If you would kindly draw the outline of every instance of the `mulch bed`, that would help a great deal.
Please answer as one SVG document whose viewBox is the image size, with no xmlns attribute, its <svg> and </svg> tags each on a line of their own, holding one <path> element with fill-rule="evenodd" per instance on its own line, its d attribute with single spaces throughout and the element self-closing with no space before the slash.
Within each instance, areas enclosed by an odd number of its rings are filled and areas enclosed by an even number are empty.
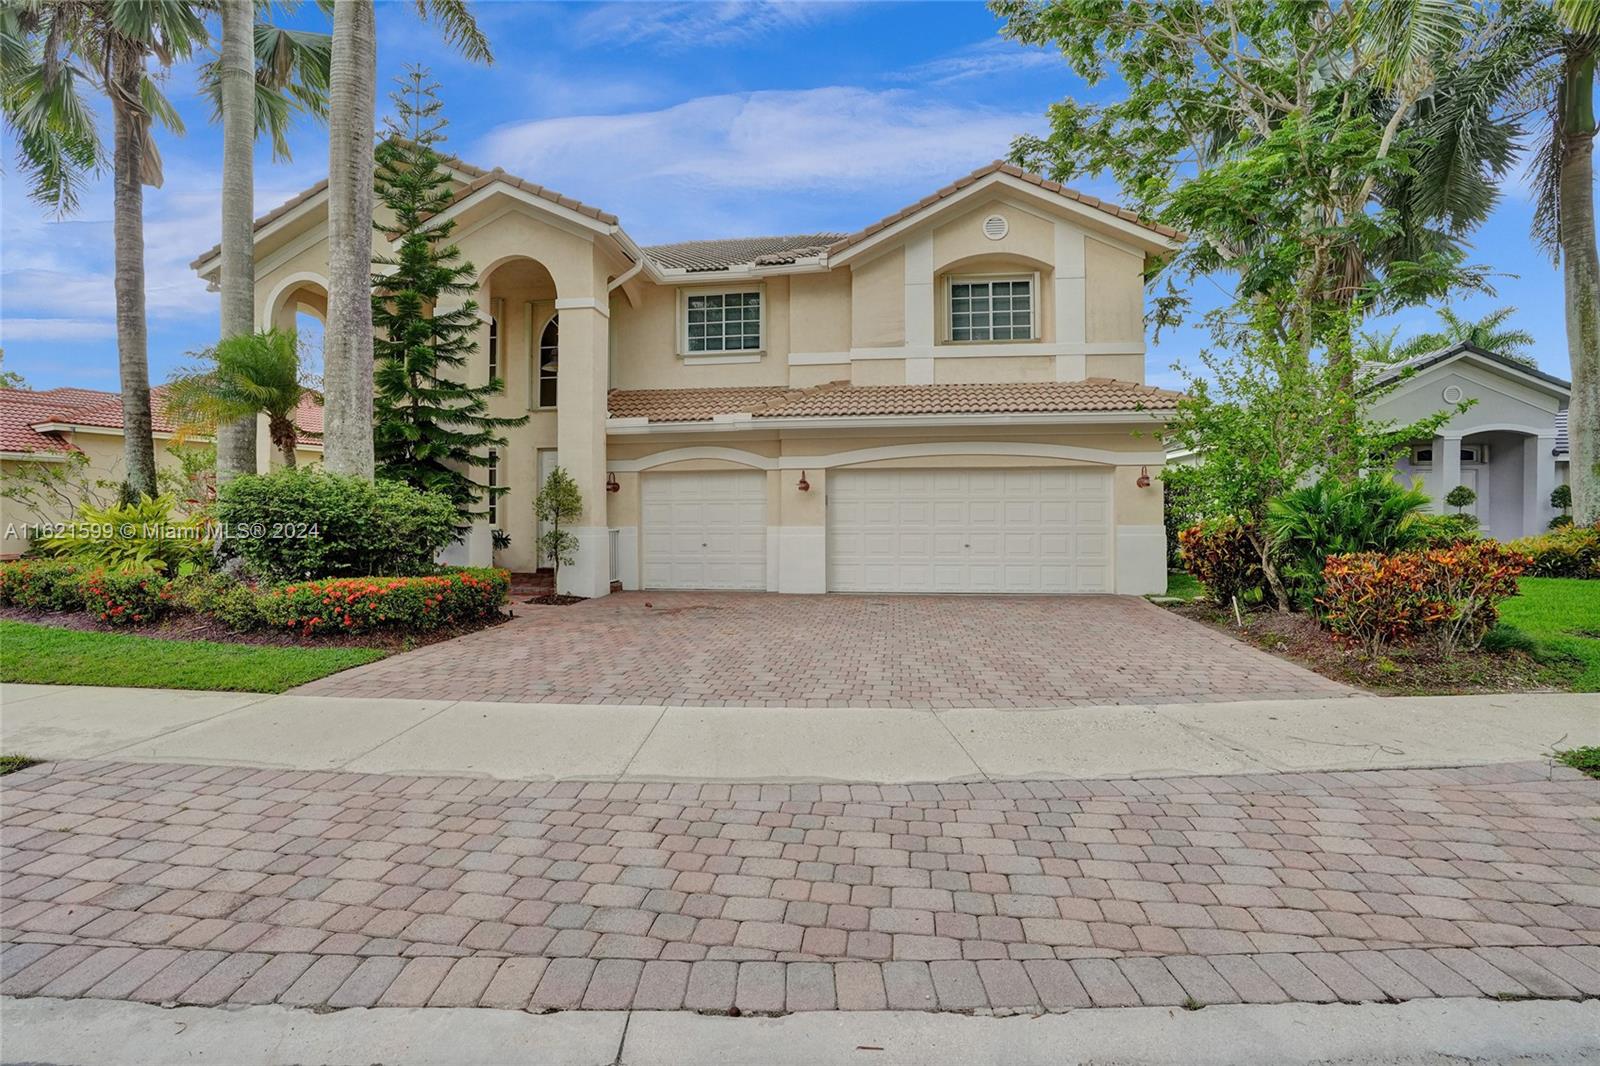
<svg viewBox="0 0 1600 1066">
<path fill-rule="evenodd" d="M 0 619 L 82 631 L 115 632 L 167 640 L 196 640 L 236 644 L 289 647 L 326 648 L 356 647 L 381 649 L 392 652 L 404 651 L 450 639 L 497 625 L 509 620 L 510 615 L 502 614 L 476 625 L 445 627 L 424 632 L 402 633 L 371 632 L 350 634 L 332 633 L 307 636 L 286 630 L 256 630 L 240 632 L 206 616 L 180 612 L 169 615 L 157 623 L 139 626 L 113 626 L 105 624 L 86 612 L 54 612 L 0 607 Z"/>
<path fill-rule="evenodd" d="M 1359 650 L 1338 645 L 1314 620 L 1303 614 L 1282 614 L 1264 609 L 1244 613 L 1245 628 L 1240 630 L 1231 611 L 1200 600 L 1166 606 L 1170 611 L 1220 630 L 1258 648 L 1300 664 L 1324 676 L 1383 695 L 1445 695 L 1500 692 L 1555 691 L 1544 680 L 1545 668 L 1521 651 L 1494 652 L 1482 650 L 1460 653 L 1453 659 L 1442 659 L 1431 647 L 1393 648 L 1369 661 Z"/>
<path fill-rule="evenodd" d="M 586 601 L 588 597 L 564 594 L 549 593 L 518 600 L 517 602 L 535 605 L 566 606 Z"/>
</svg>

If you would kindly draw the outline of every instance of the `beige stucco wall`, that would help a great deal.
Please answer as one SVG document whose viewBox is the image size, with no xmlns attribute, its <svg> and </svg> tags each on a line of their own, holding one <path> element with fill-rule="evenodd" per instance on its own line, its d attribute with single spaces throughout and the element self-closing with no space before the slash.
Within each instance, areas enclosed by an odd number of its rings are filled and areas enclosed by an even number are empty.
<svg viewBox="0 0 1600 1066">
<path fill-rule="evenodd" d="M 855 385 L 895 385 L 904 384 L 906 380 L 905 361 L 900 359 L 859 359 L 853 361 L 849 367 L 851 383 Z"/>
<path fill-rule="evenodd" d="M 795 275 L 789 279 L 790 302 L 789 319 L 789 347 L 792 352 L 845 352 L 851 347 L 852 318 L 850 310 L 853 280 L 852 273 L 845 268 L 824 273 Z"/>
<path fill-rule="evenodd" d="M 1056 381 L 1056 359 L 1052 356 L 1028 356 L 1016 357 L 1003 356 L 979 358 L 934 358 L 934 380 L 935 384 Z"/>
<path fill-rule="evenodd" d="M 641 285 L 641 303 L 638 307 L 613 301 L 612 341 L 615 351 L 615 387 L 632 389 L 778 385 L 789 383 L 790 279 L 778 277 L 747 285 L 732 283 L 679 287 L 650 284 Z M 679 352 L 679 312 L 684 293 L 720 291 L 754 288 L 762 290 L 765 316 L 762 351 L 757 361 L 718 361 L 689 364 Z M 744 360 L 745 353 L 732 358 Z"/>
<path fill-rule="evenodd" d="M 1144 354 L 1109 355 L 1096 354 L 1085 357 L 1086 377 L 1103 377 L 1143 384 L 1145 380 L 1145 371 L 1146 361 Z"/>
<path fill-rule="evenodd" d="M 1055 221 L 1003 198 L 996 197 L 986 200 L 933 229 L 935 271 L 944 271 L 961 262 L 981 257 L 1005 257 L 1025 259 L 1042 266 L 1053 264 L 1055 243 Z M 983 235 L 982 226 L 985 219 L 997 213 L 1007 221 L 1007 234 L 998 241 Z"/>
<path fill-rule="evenodd" d="M 1086 340 L 1091 343 L 1121 341 L 1135 342 L 1143 338 L 1143 260 L 1141 256 L 1092 238 L 1084 241 L 1085 274 L 1087 285 L 1086 312 Z"/>
<path fill-rule="evenodd" d="M 905 257 L 902 249 L 897 248 L 851 268 L 852 280 L 850 305 L 852 346 L 860 348 L 889 347 L 905 344 Z"/>
</svg>

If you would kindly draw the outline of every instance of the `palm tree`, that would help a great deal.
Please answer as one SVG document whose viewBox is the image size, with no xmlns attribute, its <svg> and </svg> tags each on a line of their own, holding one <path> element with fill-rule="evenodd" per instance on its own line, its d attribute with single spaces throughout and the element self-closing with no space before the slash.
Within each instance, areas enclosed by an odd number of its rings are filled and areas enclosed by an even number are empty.
<svg viewBox="0 0 1600 1066">
<path fill-rule="evenodd" d="M 295 467 L 299 431 L 293 418 L 308 391 L 301 378 L 296 333 L 271 329 L 262 332 L 238 334 L 223 339 L 216 347 L 201 354 L 203 365 L 175 376 L 167 386 L 165 413 L 179 428 L 180 436 L 214 432 L 217 427 L 245 420 L 255 422 L 258 414 L 266 414 L 270 439 L 278 449 L 286 466 Z"/>
<path fill-rule="evenodd" d="M 220 261 L 221 335 L 224 339 L 254 330 L 253 160 L 255 140 L 259 131 L 271 134 L 275 157 L 288 158 L 286 132 L 292 111 L 305 111 L 320 117 L 326 113 L 329 49 L 328 35 L 279 28 L 257 20 L 255 0 L 215 0 L 221 15 L 221 57 L 207 68 L 204 77 L 223 125 L 222 223 Z M 217 480 L 221 485 L 239 474 L 253 472 L 256 464 L 256 421 L 253 416 L 217 427 Z"/>
<path fill-rule="evenodd" d="M 1471 128 L 1481 116 L 1501 112 L 1524 126 L 1540 130 L 1531 169 L 1537 182 L 1533 237 L 1562 266 L 1572 393 L 1569 417 L 1572 455 L 1571 474 L 1576 522 L 1586 524 L 1600 521 L 1600 252 L 1597 248 L 1593 176 L 1593 140 L 1598 130 L 1593 99 L 1597 57 L 1600 53 L 1600 7 L 1591 0 L 1557 0 L 1549 5 L 1533 0 L 1508 0 L 1500 5 L 1475 49 L 1450 77 L 1459 86 L 1441 115 L 1445 127 Z"/>
<path fill-rule="evenodd" d="M 114 282 L 127 493 L 155 495 L 157 489 L 149 391 L 144 271 L 143 185 L 161 185 L 161 160 L 151 132 L 155 121 L 181 133 L 182 123 L 146 68 L 152 57 L 162 69 L 188 57 L 209 36 L 195 6 L 183 3 L 117 3 L 112 0 L 6 0 L 0 11 L 4 66 L 0 81 L 0 104 L 18 139 L 19 168 L 29 177 L 31 198 L 64 213 L 75 207 L 77 190 L 85 175 L 104 166 L 104 153 L 84 91 L 85 84 L 104 93 L 111 103 L 113 132 Z"/>
<path fill-rule="evenodd" d="M 1437 310 L 1442 329 L 1420 333 L 1394 349 L 1395 359 L 1403 359 L 1463 343 L 1469 343 L 1477 347 L 1515 360 L 1530 366 L 1536 366 L 1535 360 L 1525 351 L 1535 343 L 1533 335 L 1523 329 L 1506 327 L 1505 321 L 1517 312 L 1515 307 L 1504 307 L 1490 312 L 1475 320 L 1463 318 L 1446 306 Z"/>
<path fill-rule="evenodd" d="M 372 0 L 342 0 L 334 8 L 330 90 L 329 153 L 329 297 L 324 338 L 325 464 L 331 472 L 373 478 L 375 464 L 373 434 L 373 330 L 371 300 L 376 74 L 375 10 Z M 488 40 L 479 29 L 464 0 L 414 0 L 419 15 L 437 20 L 447 41 L 472 60 L 492 62 Z"/>
</svg>

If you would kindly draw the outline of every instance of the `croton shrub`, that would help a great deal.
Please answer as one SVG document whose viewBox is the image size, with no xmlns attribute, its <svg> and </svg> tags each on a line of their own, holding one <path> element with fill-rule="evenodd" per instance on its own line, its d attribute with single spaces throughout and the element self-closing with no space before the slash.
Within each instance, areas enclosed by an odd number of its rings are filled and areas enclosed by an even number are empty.
<svg viewBox="0 0 1600 1066">
<path fill-rule="evenodd" d="M 1324 568 L 1325 587 L 1320 599 L 1325 623 L 1337 639 L 1357 646 L 1371 656 L 1387 645 L 1404 645 L 1426 640 L 1434 642 L 1443 656 L 1453 655 L 1457 650 L 1476 648 L 1497 620 L 1499 603 L 1517 593 L 1516 579 L 1532 564 L 1528 556 L 1491 540 L 1430 549 L 1386 554 L 1372 552 L 1331 556 Z"/>
<path fill-rule="evenodd" d="M 1600 579 L 1600 526 L 1567 526 L 1539 535 L 1510 542 L 1512 548 L 1530 557 L 1531 561 L 1528 572 L 1531 576 Z"/>
<path fill-rule="evenodd" d="M 498 569 L 464 569 L 445 574 L 416 577 L 372 578 L 339 578 L 291 583 L 264 591 L 258 599 L 259 614 L 266 626 L 296 629 L 305 634 L 333 632 L 355 633 L 383 629 L 422 631 L 491 618 L 509 596 L 509 573 Z"/>
<path fill-rule="evenodd" d="M 1247 594 L 1265 588 L 1266 580 L 1260 562 L 1260 556 L 1243 525 L 1231 519 L 1196 524 L 1179 532 L 1179 557 L 1185 569 L 1202 584 L 1210 600 L 1225 607 L 1236 594 L 1243 601 Z"/>
</svg>

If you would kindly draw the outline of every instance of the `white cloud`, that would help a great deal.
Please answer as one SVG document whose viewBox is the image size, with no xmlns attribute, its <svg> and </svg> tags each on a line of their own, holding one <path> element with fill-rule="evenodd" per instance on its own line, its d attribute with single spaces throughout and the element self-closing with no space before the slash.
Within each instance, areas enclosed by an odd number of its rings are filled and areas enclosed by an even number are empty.
<svg viewBox="0 0 1600 1066">
<path fill-rule="evenodd" d="M 678 3 L 620 2 L 603 4 L 580 19 L 575 26 L 578 42 L 586 46 L 648 44 L 666 51 L 749 40 L 814 24 L 847 13 L 853 5 L 839 0 L 806 3 L 799 0 L 699 0 Z"/>
<path fill-rule="evenodd" d="M 662 110 L 532 121 L 503 127 L 487 136 L 477 154 L 525 176 L 611 209 L 633 190 L 663 183 L 703 190 L 814 190 L 861 191 L 913 185 L 923 192 L 1005 153 L 1013 136 L 1042 124 L 1037 113 L 1004 111 L 920 97 L 904 89 L 877 91 L 844 87 L 703 96 Z"/>
<path fill-rule="evenodd" d="M 1060 56 L 1047 49 L 1023 44 L 997 36 L 986 38 L 968 47 L 941 57 L 889 74 L 891 81 L 933 86 L 942 86 L 978 78 L 990 79 L 1025 70 L 1066 65 Z"/>
<path fill-rule="evenodd" d="M 39 318 L 6 316 L 0 319 L 0 344 L 22 341 L 65 341 L 104 340 L 115 336 L 114 323 L 108 319 Z"/>
</svg>

